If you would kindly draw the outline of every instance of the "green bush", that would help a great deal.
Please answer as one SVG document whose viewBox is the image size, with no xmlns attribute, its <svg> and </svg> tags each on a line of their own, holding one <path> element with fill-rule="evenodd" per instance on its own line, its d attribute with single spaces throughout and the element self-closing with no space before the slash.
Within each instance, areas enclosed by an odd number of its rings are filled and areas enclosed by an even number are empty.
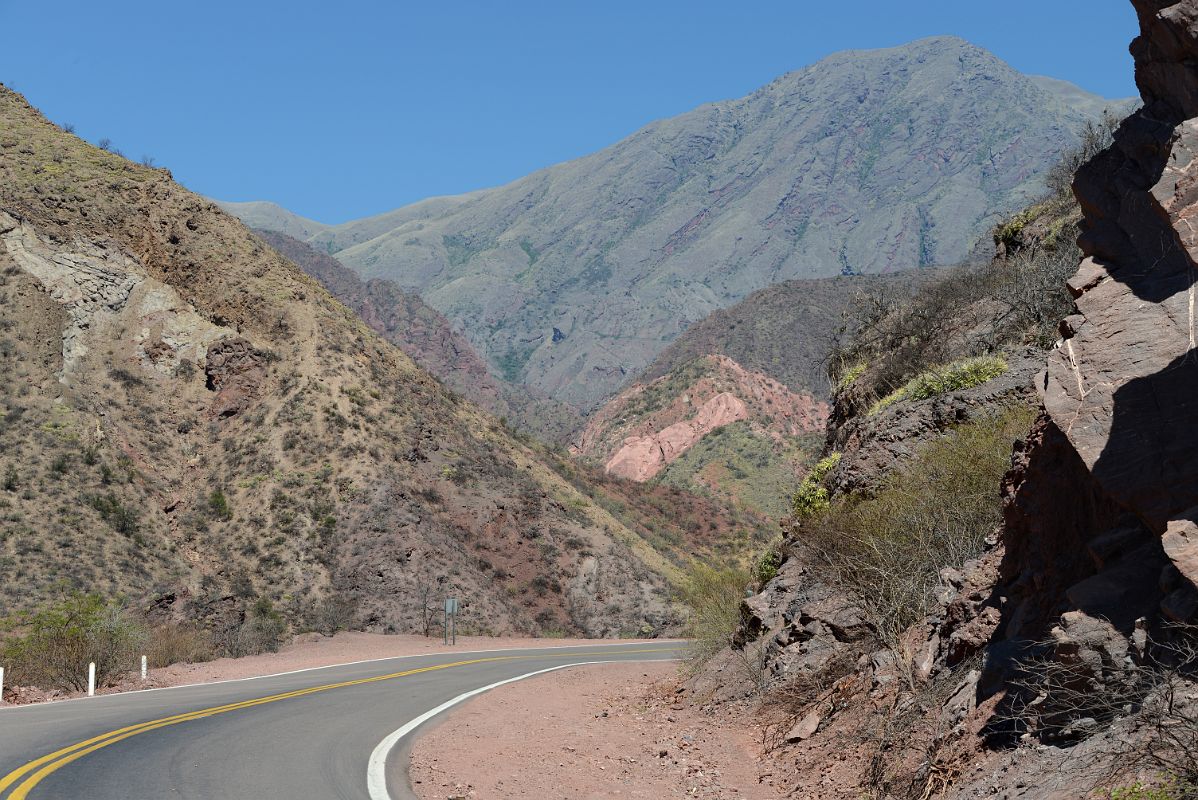
<svg viewBox="0 0 1198 800">
<path fill-rule="evenodd" d="M 862 361 L 851 365 L 841 373 L 836 383 L 837 387 L 837 391 L 842 391 L 853 383 L 864 373 L 868 366 L 867 363 Z"/>
<path fill-rule="evenodd" d="M 15 621 L 15 627 L 23 633 L 9 637 L 4 644 L 2 662 L 10 668 L 13 683 L 30 685 L 49 690 L 78 691 L 87 689 L 89 663 L 96 663 L 96 685 L 101 686 L 134 667 L 139 649 L 146 639 L 145 628 L 132 618 L 120 602 L 107 602 L 97 595 L 75 593 Z"/>
<path fill-rule="evenodd" d="M 834 452 L 817 463 L 804 478 L 793 498 L 793 512 L 796 517 L 802 518 L 811 516 L 827 509 L 829 502 L 829 493 L 823 482 L 827 475 L 839 465 L 842 455 L 838 452 Z"/>
<path fill-rule="evenodd" d="M 776 577 L 783 560 L 779 547 L 779 543 L 775 543 L 764 551 L 755 564 L 751 574 L 759 592 L 771 580 Z"/>
<path fill-rule="evenodd" d="M 1001 356 L 984 356 L 957 361 L 951 364 L 935 367 L 914 377 L 902 387 L 877 401 L 867 412 L 872 415 L 901 400 L 916 401 L 951 392 L 976 387 L 1002 375 L 1010 369 L 1007 363 Z"/>
<path fill-rule="evenodd" d="M 852 496 L 831 504 L 821 515 L 802 521 L 799 537 L 828 578 L 853 591 L 869 613 L 874 627 L 884 641 L 891 641 L 906 627 L 924 617 L 939 582 L 939 572 L 945 565 L 959 565 L 981 553 L 984 540 L 1001 521 L 1000 482 L 1010 463 L 1012 442 L 1027 433 L 1034 415 L 1028 407 L 1013 407 L 996 415 L 959 426 L 954 431 L 924 446 L 907 465 L 892 474 L 872 496 Z"/>
<path fill-rule="evenodd" d="M 687 629 L 689 638 L 693 639 L 692 658 L 697 663 L 704 662 L 730 644 L 732 636 L 740 620 L 740 606 L 746 590 L 753 583 L 749 570 L 736 566 L 714 566 L 695 561 L 684 574 L 680 590 L 681 598 L 690 611 Z"/>
<path fill-rule="evenodd" d="M 102 519 L 116 531 L 128 536 L 132 536 L 138 532 L 138 515 L 135 510 L 123 505 L 112 491 L 106 494 L 91 496 L 88 500 L 89 504 L 99 513 Z"/>
<path fill-rule="evenodd" d="M 228 520 L 232 518 L 232 511 L 226 496 L 222 490 L 218 488 L 211 493 L 208 498 L 208 509 L 212 517 L 222 520 Z"/>
</svg>

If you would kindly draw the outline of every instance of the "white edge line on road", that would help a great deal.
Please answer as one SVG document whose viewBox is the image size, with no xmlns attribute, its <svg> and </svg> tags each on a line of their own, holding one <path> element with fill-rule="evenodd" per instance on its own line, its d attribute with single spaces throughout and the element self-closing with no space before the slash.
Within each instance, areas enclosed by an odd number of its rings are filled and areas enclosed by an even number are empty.
<svg viewBox="0 0 1198 800">
<path fill-rule="evenodd" d="M 561 645 L 542 647 L 514 647 L 461 651 L 445 650 L 396 656 L 390 656 L 324 665 L 275 673 L 205 682 L 101 694 L 90 697 L 86 696 L 26 704 L 0 704 L 0 714 L 11 713 L 27 709 L 33 709 L 73 702 L 88 701 L 97 701 L 133 695 L 280 677 L 313 671 L 380 662 L 443 655 L 468 655 L 486 653 L 613 647 L 652 644 L 685 644 L 688 640 L 682 639 L 655 639 L 651 640 L 624 640 L 591 644 Z M 607 663 L 603 662 L 584 662 L 589 663 Z"/>
<path fill-rule="evenodd" d="M 387 790 L 386 771 L 386 764 L 391 752 L 400 741 L 421 725 L 456 705 L 473 697 L 501 686 L 558 670 L 579 666 L 612 663 L 638 663 L 638 661 L 621 659 L 579 662 L 556 666 L 531 672 L 484 686 L 459 695 L 424 713 L 413 719 L 383 739 L 373 750 L 368 763 L 367 782 L 370 800 L 394 800 Z M 653 659 L 664 661 L 671 661 L 677 659 Z"/>
</svg>

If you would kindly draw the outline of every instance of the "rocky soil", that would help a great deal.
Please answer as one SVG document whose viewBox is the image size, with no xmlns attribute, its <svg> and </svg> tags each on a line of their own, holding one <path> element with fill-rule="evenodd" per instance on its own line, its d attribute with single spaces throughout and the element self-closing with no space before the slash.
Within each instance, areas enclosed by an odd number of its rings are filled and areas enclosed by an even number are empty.
<svg viewBox="0 0 1198 800">
<path fill-rule="evenodd" d="M 694 798 L 762 800 L 783 796 L 785 781 L 762 766 L 760 746 L 736 718 L 692 710 L 683 698 L 676 663 L 606 664 L 570 669 L 494 690 L 451 712 L 436 728 L 420 737 L 412 749 L 410 773 L 416 793 L 423 800 L 455 798 L 559 798 L 595 800 L 602 798 Z"/>
</svg>

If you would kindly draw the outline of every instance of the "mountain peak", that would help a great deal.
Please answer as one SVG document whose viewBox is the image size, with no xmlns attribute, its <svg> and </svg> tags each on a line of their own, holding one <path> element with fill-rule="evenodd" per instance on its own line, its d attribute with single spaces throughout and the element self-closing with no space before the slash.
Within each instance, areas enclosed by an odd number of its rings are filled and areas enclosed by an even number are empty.
<svg viewBox="0 0 1198 800">
<path fill-rule="evenodd" d="M 581 408 L 591 408 L 644 367 L 692 322 L 778 281 L 945 265 L 963 261 L 999 218 L 1044 193 L 1043 176 L 1100 106 L 1079 92 L 1054 96 L 989 52 L 957 36 L 935 36 L 887 49 L 840 52 L 739 99 L 711 103 L 676 117 L 659 121 L 597 153 L 545 169 L 502 187 L 410 206 L 377 217 L 327 228 L 308 240 L 368 278 L 388 278 L 417 293 L 466 333 L 499 374 Z"/>
</svg>

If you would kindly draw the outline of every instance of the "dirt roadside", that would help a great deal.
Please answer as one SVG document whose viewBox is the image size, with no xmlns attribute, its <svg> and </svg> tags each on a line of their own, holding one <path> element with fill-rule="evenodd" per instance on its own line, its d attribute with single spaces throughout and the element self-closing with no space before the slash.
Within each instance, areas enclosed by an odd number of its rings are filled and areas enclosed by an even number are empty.
<svg viewBox="0 0 1198 800">
<path fill-rule="evenodd" d="M 421 800 L 529 798 L 563 800 L 598 800 L 608 798 L 731 798 L 758 800 L 780 797 L 760 748 L 745 722 L 707 714 L 677 700 L 678 664 L 668 662 L 596 665 L 569 669 L 495 689 L 451 711 L 437 727 L 415 740 L 409 768 L 414 787 Z"/>
</svg>

